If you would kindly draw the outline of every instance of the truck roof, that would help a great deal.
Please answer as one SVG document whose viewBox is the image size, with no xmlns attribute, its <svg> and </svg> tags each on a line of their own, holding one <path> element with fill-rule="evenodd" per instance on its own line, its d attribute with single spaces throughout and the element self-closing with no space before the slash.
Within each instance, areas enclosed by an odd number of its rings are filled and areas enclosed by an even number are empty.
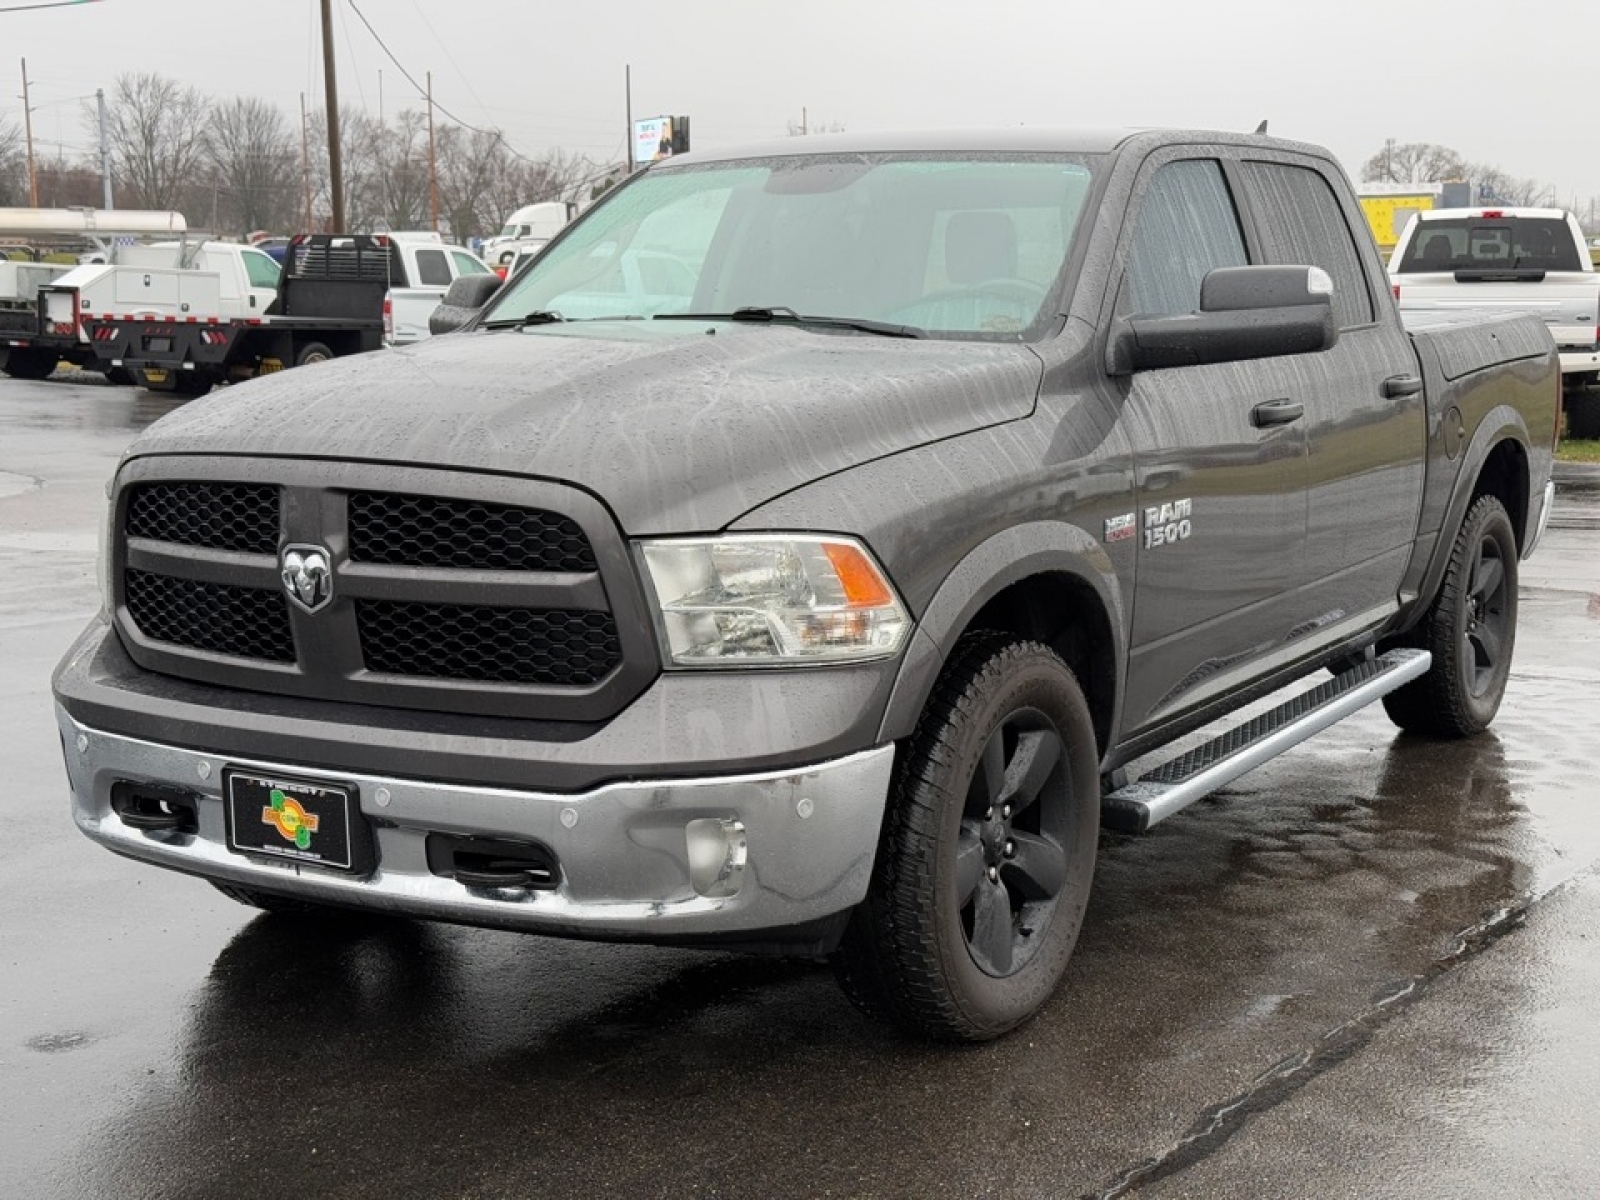
<svg viewBox="0 0 1600 1200">
<path fill-rule="evenodd" d="M 1467 208 L 1437 208 L 1417 212 L 1421 221 L 1431 221 L 1452 219 L 1519 218 L 1564 220 L 1568 214 L 1566 210 L 1554 208 L 1544 208 L 1489 205 Z"/>
<path fill-rule="evenodd" d="M 1064 128 L 1041 126 L 827 134 L 800 139 L 787 138 L 690 153 L 652 164 L 651 170 L 671 169 L 675 164 L 836 153 L 1107 153 L 1135 140 L 1156 144 L 1195 142 L 1212 144 L 1263 145 L 1327 155 L 1321 147 L 1262 135 L 1230 131 L 1138 128 Z"/>
</svg>

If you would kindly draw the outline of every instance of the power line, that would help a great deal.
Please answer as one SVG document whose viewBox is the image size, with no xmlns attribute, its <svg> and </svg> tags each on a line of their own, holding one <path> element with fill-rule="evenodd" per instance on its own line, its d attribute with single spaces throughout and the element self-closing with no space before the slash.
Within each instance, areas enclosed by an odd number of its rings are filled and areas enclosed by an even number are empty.
<svg viewBox="0 0 1600 1200">
<path fill-rule="evenodd" d="M 49 2 L 43 2 L 19 5 L 13 5 L 0 8 L 0 13 L 19 12 L 80 5 L 81 4 L 99 2 L 99 0 L 49 0 Z"/>
<path fill-rule="evenodd" d="M 495 138 L 514 158 L 533 166 L 543 165 L 535 159 L 521 153 L 506 140 L 503 131 L 496 129 L 485 129 L 462 119 L 437 100 L 431 100 L 432 106 L 458 125 L 477 133 Z M 348 0 L 349 6 L 377 43 L 383 52 L 421 97 L 429 98 L 429 91 L 420 85 L 393 53 L 354 1 Z"/>
</svg>

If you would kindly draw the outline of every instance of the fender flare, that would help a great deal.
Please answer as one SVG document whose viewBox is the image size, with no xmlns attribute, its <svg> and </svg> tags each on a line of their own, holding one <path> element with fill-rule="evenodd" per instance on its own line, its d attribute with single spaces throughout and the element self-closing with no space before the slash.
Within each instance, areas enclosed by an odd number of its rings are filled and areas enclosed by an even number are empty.
<svg viewBox="0 0 1600 1200">
<path fill-rule="evenodd" d="M 1121 696 L 1126 665 L 1125 643 L 1129 621 L 1123 585 L 1105 548 L 1095 538 L 1077 526 L 1058 521 L 1034 521 L 1012 527 L 995 534 L 969 551 L 944 578 L 918 620 L 902 660 L 879 729 L 879 742 L 902 739 L 912 732 L 947 658 L 974 617 L 988 601 L 1011 585 L 1044 574 L 1066 575 L 1090 586 L 1106 613 L 1112 637 L 1116 695 Z"/>
<path fill-rule="evenodd" d="M 1504 441 L 1511 440 L 1518 444 L 1526 460 L 1532 460 L 1530 435 L 1522 414 L 1511 405 L 1499 405 L 1485 414 L 1467 445 L 1429 561 L 1419 584 L 1417 596 L 1417 616 L 1426 611 L 1431 606 L 1447 568 L 1455 537 L 1465 518 L 1478 481 L 1493 450 Z M 1525 523 L 1536 516 L 1532 490 L 1525 500 Z M 1526 545 L 1529 529 L 1517 529 L 1519 545 Z M 1529 486 L 1533 489 L 1534 481 L 1530 471 Z"/>
</svg>

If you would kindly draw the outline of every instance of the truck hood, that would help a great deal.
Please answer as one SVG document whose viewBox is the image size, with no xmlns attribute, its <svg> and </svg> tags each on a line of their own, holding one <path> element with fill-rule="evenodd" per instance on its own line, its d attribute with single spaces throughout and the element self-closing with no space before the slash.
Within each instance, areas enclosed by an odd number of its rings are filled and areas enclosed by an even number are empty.
<svg viewBox="0 0 1600 1200">
<path fill-rule="evenodd" d="M 543 326 L 527 330 L 449 335 L 409 349 L 381 351 L 278 374 L 222 390 L 164 417 L 129 448 L 126 458 L 172 454 L 237 455 L 361 460 L 516 474 L 577 484 L 600 497 L 629 535 L 712 531 L 791 488 L 890 454 L 1029 414 L 1042 376 L 1040 359 L 1025 345 L 885 338 L 783 327 L 664 321 Z"/>
</svg>

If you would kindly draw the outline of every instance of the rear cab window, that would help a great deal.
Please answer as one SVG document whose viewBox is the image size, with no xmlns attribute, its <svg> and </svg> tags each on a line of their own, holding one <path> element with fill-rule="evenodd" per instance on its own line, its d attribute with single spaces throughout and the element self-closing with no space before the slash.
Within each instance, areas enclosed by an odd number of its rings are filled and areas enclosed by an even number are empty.
<svg viewBox="0 0 1600 1200">
<path fill-rule="evenodd" d="M 443 250 L 424 248 L 415 252 L 418 275 L 417 284 L 424 286 L 448 286 L 452 281 L 449 263 Z"/>
<path fill-rule="evenodd" d="M 1417 220 L 1415 230 L 1396 268 L 1398 273 L 1447 272 L 1466 270 L 1511 270 L 1582 271 L 1577 244 L 1565 219 L 1558 217 L 1529 217 L 1502 215 Z"/>
</svg>

